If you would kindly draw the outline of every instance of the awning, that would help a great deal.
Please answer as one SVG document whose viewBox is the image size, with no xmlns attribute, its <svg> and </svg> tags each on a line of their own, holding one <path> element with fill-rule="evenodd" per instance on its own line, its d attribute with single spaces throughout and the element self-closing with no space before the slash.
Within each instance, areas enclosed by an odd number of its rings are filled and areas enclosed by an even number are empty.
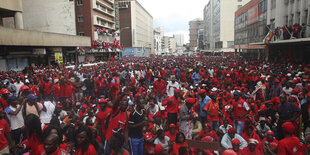
<svg viewBox="0 0 310 155">
<path fill-rule="evenodd" d="M 266 47 L 266 45 L 260 45 L 246 44 L 242 44 L 240 45 L 233 45 L 233 48 L 236 49 L 265 49 Z"/>
</svg>

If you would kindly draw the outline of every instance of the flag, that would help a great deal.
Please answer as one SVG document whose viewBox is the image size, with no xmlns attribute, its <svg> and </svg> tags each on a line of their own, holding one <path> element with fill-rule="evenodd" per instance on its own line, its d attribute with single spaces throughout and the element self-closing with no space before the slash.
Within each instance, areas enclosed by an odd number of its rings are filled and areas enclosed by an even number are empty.
<svg viewBox="0 0 310 155">
<path fill-rule="evenodd" d="M 265 44 L 269 44 L 271 40 L 274 35 L 273 31 L 270 30 L 266 36 L 265 37 L 263 41 Z"/>
</svg>

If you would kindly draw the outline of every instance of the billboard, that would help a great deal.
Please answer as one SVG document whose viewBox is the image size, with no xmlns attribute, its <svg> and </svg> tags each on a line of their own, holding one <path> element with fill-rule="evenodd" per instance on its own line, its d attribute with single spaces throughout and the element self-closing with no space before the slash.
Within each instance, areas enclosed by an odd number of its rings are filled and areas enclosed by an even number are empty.
<svg viewBox="0 0 310 155">
<path fill-rule="evenodd" d="M 254 6 L 248 10 L 248 12 L 247 25 L 253 24 L 254 23 L 258 21 L 258 5 L 256 5 Z"/>
<path fill-rule="evenodd" d="M 131 47 L 133 48 L 125 48 L 125 50 L 123 52 L 123 56 L 130 56 L 145 57 L 149 57 L 151 52 L 151 49 L 149 48 L 135 47 Z"/>
</svg>

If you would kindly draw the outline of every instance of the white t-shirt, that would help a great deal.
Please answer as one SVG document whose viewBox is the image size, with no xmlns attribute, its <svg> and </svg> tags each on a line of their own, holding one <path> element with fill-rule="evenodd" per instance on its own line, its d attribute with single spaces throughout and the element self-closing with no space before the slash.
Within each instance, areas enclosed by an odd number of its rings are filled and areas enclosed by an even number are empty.
<svg viewBox="0 0 310 155">
<path fill-rule="evenodd" d="M 225 129 L 224 125 L 222 125 L 219 127 L 219 131 L 220 129 L 225 135 L 227 132 L 232 126 L 228 124 L 226 128 Z"/>
<path fill-rule="evenodd" d="M 17 83 L 17 82 L 14 84 L 16 88 L 16 91 L 14 95 L 17 96 L 22 85 L 23 87 L 24 83 L 23 82 Z"/>
<path fill-rule="evenodd" d="M 175 83 L 173 83 L 170 81 L 168 81 L 167 90 L 167 94 L 169 97 L 174 95 L 174 90 L 176 89 L 180 89 L 180 84 L 179 83 L 175 81 Z"/>
<path fill-rule="evenodd" d="M 55 106 L 51 101 L 46 101 L 43 103 L 46 108 L 46 112 L 42 110 L 40 114 L 40 118 L 41 122 L 45 124 L 49 124 L 52 118 L 53 112 L 54 114 Z"/>
<path fill-rule="evenodd" d="M 162 145 L 162 146 L 164 150 L 168 150 L 169 148 L 169 144 L 168 143 L 170 139 L 168 136 L 165 136 L 164 140 L 165 139 L 164 143 L 163 143 L 157 138 L 155 139 L 154 144 L 157 145 L 159 144 Z"/>
<path fill-rule="evenodd" d="M 12 111 L 17 111 L 15 110 L 21 106 L 22 105 L 17 105 L 17 108 L 15 108 L 10 105 L 10 106 L 5 109 L 5 110 L 7 114 L 7 116 L 10 121 L 11 126 L 11 130 L 15 130 L 20 128 L 24 126 L 24 121 L 22 113 L 23 107 L 22 108 L 17 114 L 18 115 L 14 115 L 8 114 Z"/>
</svg>

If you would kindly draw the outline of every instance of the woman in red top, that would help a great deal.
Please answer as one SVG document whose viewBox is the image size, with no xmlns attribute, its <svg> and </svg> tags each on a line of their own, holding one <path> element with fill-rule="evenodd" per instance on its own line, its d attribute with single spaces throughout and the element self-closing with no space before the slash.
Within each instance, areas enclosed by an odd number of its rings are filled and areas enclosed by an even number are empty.
<svg viewBox="0 0 310 155">
<path fill-rule="evenodd" d="M 95 142 L 93 140 L 92 132 L 90 128 L 88 126 L 84 125 L 80 127 L 79 127 L 75 135 L 76 146 L 75 155 L 96 155 L 97 153 L 95 147 Z"/>
<path fill-rule="evenodd" d="M 211 129 L 212 127 L 212 125 L 208 123 L 206 123 L 203 130 L 199 132 L 197 136 L 196 135 L 195 139 L 201 139 L 207 136 L 209 136 L 216 140 L 218 139 L 218 137 L 215 131 Z"/>
<path fill-rule="evenodd" d="M 174 144 L 173 145 L 173 149 L 171 154 L 174 155 L 179 155 L 179 149 L 182 147 L 188 147 L 188 145 L 185 139 L 185 135 L 181 132 L 180 132 L 176 135 L 176 139 Z"/>
<path fill-rule="evenodd" d="M 110 140 L 110 145 L 109 143 L 111 150 L 112 150 L 111 155 L 129 155 L 129 152 L 122 147 L 124 145 L 124 141 L 125 139 L 123 135 L 119 133 L 114 133 L 116 134 L 113 134 Z"/>
<path fill-rule="evenodd" d="M 26 116 L 25 120 L 25 124 L 27 132 L 27 139 L 22 142 L 22 144 L 17 145 L 22 148 L 31 150 L 32 154 L 33 155 L 40 155 L 42 150 L 40 148 L 42 133 L 41 123 L 39 118 L 38 116 L 33 114 L 30 114 Z"/>
<path fill-rule="evenodd" d="M 279 140 L 275 139 L 274 134 L 272 131 L 268 131 L 267 133 L 267 137 L 266 137 L 263 139 L 261 144 L 264 152 L 264 154 L 276 154 L 276 151 L 278 147 L 278 141 Z"/>
</svg>

